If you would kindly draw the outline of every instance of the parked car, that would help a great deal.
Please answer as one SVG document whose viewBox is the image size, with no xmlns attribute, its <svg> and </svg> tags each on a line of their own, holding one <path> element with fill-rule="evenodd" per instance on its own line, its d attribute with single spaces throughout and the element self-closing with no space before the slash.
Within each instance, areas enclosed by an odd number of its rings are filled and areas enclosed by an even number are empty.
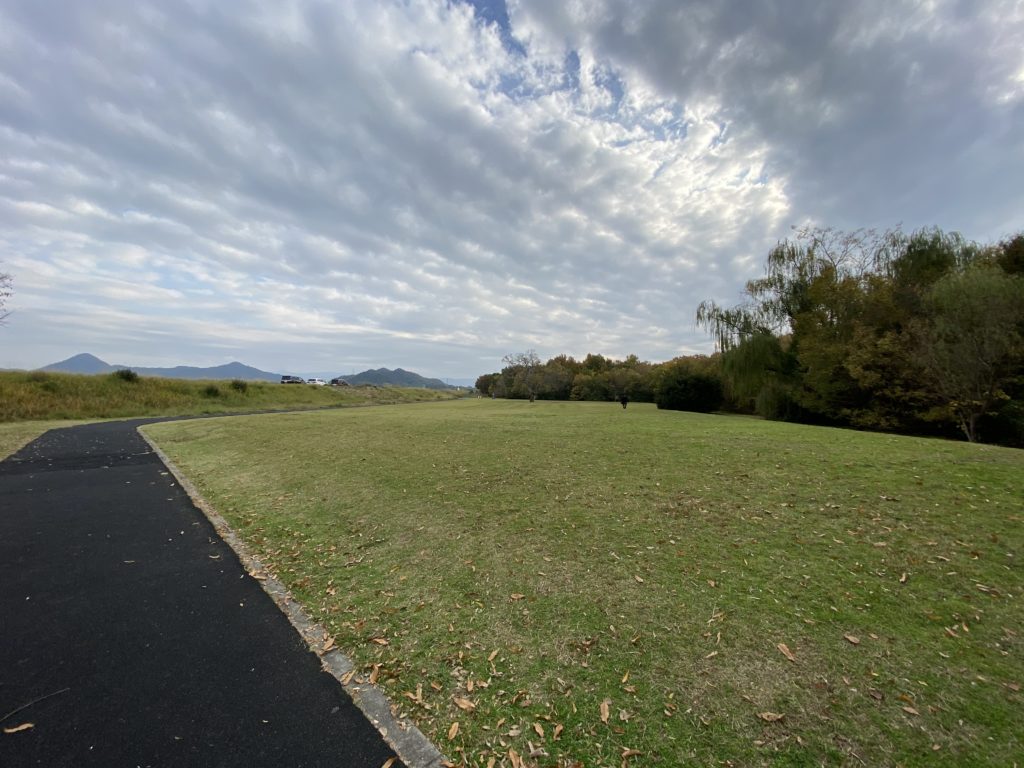
<svg viewBox="0 0 1024 768">
<path fill-rule="evenodd" d="M 333 379 L 328 383 L 332 386 L 341 387 L 350 386 L 348 382 L 342 378 L 338 377 Z"/>
<path fill-rule="evenodd" d="M 318 378 L 311 378 L 307 380 L 308 384 L 319 386 L 326 386 L 326 382 L 322 379 Z"/>
<path fill-rule="evenodd" d="M 298 376 L 286 375 L 282 375 L 280 384 L 304 384 L 305 382 L 303 378 Z"/>
</svg>

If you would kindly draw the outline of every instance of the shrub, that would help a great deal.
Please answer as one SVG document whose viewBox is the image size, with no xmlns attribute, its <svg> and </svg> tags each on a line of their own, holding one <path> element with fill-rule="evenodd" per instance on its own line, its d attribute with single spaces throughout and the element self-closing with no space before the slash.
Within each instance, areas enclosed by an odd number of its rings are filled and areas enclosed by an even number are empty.
<svg viewBox="0 0 1024 768">
<path fill-rule="evenodd" d="M 237 379 L 233 379 L 230 384 L 231 389 L 237 392 L 241 393 L 245 393 L 248 389 L 248 384 L 245 380 Z"/>
<path fill-rule="evenodd" d="M 700 412 L 711 412 L 719 409 L 724 399 L 724 391 L 721 379 L 709 371 L 696 371 L 685 365 L 672 365 L 661 372 L 655 390 L 654 399 L 659 409 L 682 410 Z"/>
<path fill-rule="evenodd" d="M 208 397 L 219 397 L 221 393 L 219 388 L 216 384 L 211 384 L 206 386 L 203 390 L 203 394 Z"/>
<path fill-rule="evenodd" d="M 127 382 L 136 383 L 140 380 L 139 374 L 129 368 L 124 368 L 116 371 L 111 374 L 114 378 Z"/>
</svg>

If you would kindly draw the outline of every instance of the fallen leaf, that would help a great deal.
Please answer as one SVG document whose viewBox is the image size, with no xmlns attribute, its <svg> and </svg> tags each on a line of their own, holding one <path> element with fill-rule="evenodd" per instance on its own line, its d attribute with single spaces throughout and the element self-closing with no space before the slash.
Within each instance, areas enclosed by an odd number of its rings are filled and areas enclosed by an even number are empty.
<svg viewBox="0 0 1024 768">
<path fill-rule="evenodd" d="M 784 718 L 784 714 L 769 712 L 763 712 L 756 715 L 761 719 L 766 722 L 776 722 L 780 721 Z"/>
<path fill-rule="evenodd" d="M 609 708 L 611 703 L 611 699 L 605 699 L 600 705 L 600 718 L 603 723 L 607 724 L 609 719 L 610 714 L 610 710 Z"/>
<path fill-rule="evenodd" d="M 332 636 L 322 645 L 322 652 L 327 652 L 331 650 L 335 645 L 335 640 Z"/>
<path fill-rule="evenodd" d="M 341 680 L 342 684 L 348 686 L 355 674 L 354 668 L 344 675 Z"/>
<path fill-rule="evenodd" d="M 624 759 L 631 757 L 638 756 L 644 754 L 640 751 L 635 749 L 624 749 L 621 756 Z"/>
<path fill-rule="evenodd" d="M 447 736 L 449 740 L 453 740 L 459 732 L 459 724 L 456 720 L 449 728 Z"/>
<path fill-rule="evenodd" d="M 488 760 L 486 768 L 493 768 L 496 764 L 496 757 L 492 755 Z"/>
<path fill-rule="evenodd" d="M 381 768 L 391 768 L 397 761 L 397 756 L 393 756 L 387 760 L 382 764 Z"/>
<path fill-rule="evenodd" d="M 634 579 L 639 583 L 644 583 L 644 579 L 638 575 L 634 575 Z"/>
<path fill-rule="evenodd" d="M 903 584 L 904 582 L 905 584 L 908 578 L 908 574 L 905 572 L 903 573 L 902 573 L 899 579 L 899 583 Z"/>
<path fill-rule="evenodd" d="M 496 648 L 495 650 L 490 653 L 488 657 L 488 661 L 491 662 L 496 658 L 499 652 Z"/>
<path fill-rule="evenodd" d="M 375 685 L 379 679 L 379 675 L 381 666 L 380 664 L 374 664 L 371 673 L 369 677 L 369 682 L 371 685 Z"/>
<path fill-rule="evenodd" d="M 623 676 L 620 683 L 625 684 L 628 680 L 630 674 L 628 670 Z"/>
<path fill-rule="evenodd" d="M 4 734 L 11 734 L 23 731 L 28 730 L 34 727 L 34 723 L 26 722 L 14 727 L 6 728 L 8 727 L 3 728 Z"/>
<path fill-rule="evenodd" d="M 560 737 L 560 735 L 564 729 L 564 726 L 561 724 L 556 724 L 553 734 L 553 740 L 558 740 Z"/>
<path fill-rule="evenodd" d="M 852 634 L 844 634 L 844 638 L 849 642 L 854 645 L 860 645 L 860 639 Z"/>
<path fill-rule="evenodd" d="M 543 727 L 539 722 L 535 722 L 533 726 L 534 731 L 542 738 L 546 737 Z"/>
<path fill-rule="evenodd" d="M 474 682 L 472 679 L 468 679 L 466 685 L 467 692 L 472 692 L 474 688 Z"/>
<path fill-rule="evenodd" d="M 913 715 L 920 715 L 919 711 L 913 707 L 909 706 L 903 706 L 902 709 L 906 712 Z"/>
<path fill-rule="evenodd" d="M 373 638 L 372 641 L 374 643 L 383 646 L 389 645 L 389 641 L 385 638 Z"/>
<path fill-rule="evenodd" d="M 508 752 L 509 761 L 510 761 L 512 768 L 523 768 L 523 763 L 522 759 L 519 755 L 515 750 L 510 748 Z"/>
<path fill-rule="evenodd" d="M 785 643 L 778 643 L 777 646 L 778 650 L 790 661 L 795 663 L 796 659 L 794 655 Z"/>
<path fill-rule="evenodd" d="M 453 699 L 456 706 L 465 711 L 471 711 L 475 710 L 476 706 L 473 702 L 467 699 L 459 697 L 454 697 Z"/>
<path fill-rule="evenodd" d="M 525 596 L 524 594 L 514 593 L 510 595 L 510 599 L 513 601 L 517 601 L 522 600 Z"/>
</svg>

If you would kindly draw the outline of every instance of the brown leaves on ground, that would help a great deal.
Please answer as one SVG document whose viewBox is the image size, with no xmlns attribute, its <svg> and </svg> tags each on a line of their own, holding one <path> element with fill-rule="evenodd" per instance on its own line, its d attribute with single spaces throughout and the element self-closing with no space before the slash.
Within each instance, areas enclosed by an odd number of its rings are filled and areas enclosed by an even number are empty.
<svg viewBox="0 0 1024 768">
<path fill-rule="evenodd" d="M 776 722 L 783 720 L 785 716 L 784 714 L 770 712 L 762 712 L 757 715 L 763 721 L 771 723 Z"/>
<path fill-rule="evenodd" d="M 796 662 L 796 658 L 789 648 L 785 643 L 778 643 L 777 648 L 788 660 L 794 663 Z"/>
<path fill-rule="evenodd" d="M 476 705 L 471 701 L 465 698 L 459 697 L 453 697 L 453 700 L 457 707 L 465 711 L 472 711 L 476 709 Z"/>
<path fill-rule="evenodd" d="M 448 740 L 453 740 L 457 735 L 459 731 L 459 723 L 460 722 L 456 721 L 451 724 L 447 736 Z"/>
<path fill-rule="evenodd" d="M 858 637 L 851 634 L 844 634 L 844 638 L 852 645 L 859 645 L 861 641 Z"/>
<path fill-rule="evenodd" d="M 608 723 L 610 715 L 610 710 L 611 700 L 606 698 L 601 702 L 600 707 L 600 717 L 602 722 L 606 724 Z"/>
<path fill-rule="evenodd" d="M 397 756 L 393 756 L 386 761 L 382 764 L 381 768 L 391 768 L 397 761 Z"/>
</svg>

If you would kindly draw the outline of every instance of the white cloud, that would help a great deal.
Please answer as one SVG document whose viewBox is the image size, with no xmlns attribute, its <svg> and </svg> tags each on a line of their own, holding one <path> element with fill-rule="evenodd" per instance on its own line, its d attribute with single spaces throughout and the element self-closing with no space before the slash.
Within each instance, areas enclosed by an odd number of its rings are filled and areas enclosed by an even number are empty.
<svg viewBox="0 0 1024 768">
<path fill-rule="evenodd" d="M 437 376 L 469 376 L 497 368 L 504 353 L 534 346 L 542 355 L 600 353 L 662 359 L 711 345 L 693 326 L 693 308 L 704 298 L 732 299 L 790 223 L 816 218 L 843 225 L 905 222 L 960 227 L 981 238 L 1020 225 L 1020 192 L 998 183 L 977 194 L 995 168 L 1021 164 L 1021 138 L 1010 130 L 1020 108 L 1020 8 L 1008 22 L 988 5 L 964 28 L 949 4 L 876 3 L 820 9 L 817 4 L 767 3 L 743 17 L 716 3 L 564 4 L 519 0 L 510 6 L 511 29 L 482 25 L 469 5 L 428 0 L 388 3 L 251 2 L 108 5 L 103 13 L 71 4 L 58 15 L 38 3 L 9 4 L 0 16 L 0 109 L 0 260 L 16 279 L 1 365 L 35 366 L 83 350 L 120 362 L 212 364 L 233 358 L 276 371 L 399 365 Z M 933 175 L 938 163 L 964 189 L 938 198 Z M 953 209 L 969 218 L 966 224 L 937 217 Z"/>
</svg>

